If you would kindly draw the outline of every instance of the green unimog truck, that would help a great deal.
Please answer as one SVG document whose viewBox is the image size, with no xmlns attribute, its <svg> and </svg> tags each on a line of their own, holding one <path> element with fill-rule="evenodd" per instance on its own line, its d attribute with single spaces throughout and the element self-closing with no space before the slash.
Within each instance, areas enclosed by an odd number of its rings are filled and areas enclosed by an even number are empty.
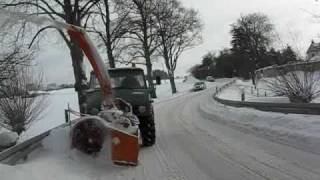
<svg viewBox="0 0 320 180">
<path fill-rule="evenodd" d="M 126 101 L 131 104 L 134 113 L 139 119 L 139 128 L 141 133 L 142 141 L 144 146 L 150 146 L 154 145 L 155 141 L 155 131 L 154 114 L 152 102 L 153 102 L 150 95 L 151 90 L 148 88 L 144 74 L 143 70 L 139 68 L 115 68 L 108 70 L 110 77 L 114 96 L 122 99 Z M 93 72 L 92 72 L 90 77 L 89 88 L 86 92 L 87 96 L 86 100 L 87 104 L 87 110 L 89 114 L 96 115 L 101 109 L 101 102 L 102 98 L 98 81 Z"/>
</svg>

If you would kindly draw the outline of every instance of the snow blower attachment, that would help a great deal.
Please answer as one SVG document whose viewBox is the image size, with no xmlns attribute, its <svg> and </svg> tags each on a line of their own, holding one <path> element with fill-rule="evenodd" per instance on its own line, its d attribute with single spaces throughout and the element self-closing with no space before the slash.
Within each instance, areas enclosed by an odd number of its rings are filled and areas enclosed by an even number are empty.
<svg viewBox="0 0 320 180">
<path fill-rule="evenodd" d="M 111 151 L 111 158 L 114 163 L 118 163 L 126 165 L 137 165 L 138 158 L 139 144 L 138 137 L 139 133 L 138 124 L 138 118 L 133 114 L 131 105 L 120 99 L 114 99 L 112 95 L 112 87 L 107 69 L 102 59 L 84 30 L 79 27 L 50 19 L 50 18 L 33 15 L 29 15 L 22 13 L 1 10 L 0 14 L 10 15 L 12 17 L 19 20 L 22 19 L 37 25 L 43 25 L 45 24 L 56 28 L 62 31 L 66 30 L 71 38 L 83 51 L 87 57 L 91 65 L 100 85 L 103 99 L 101 103 L 102 111 L 96 116 L 82 114 L 81 118 L 77 119 L 72 122 L 71 137 L 71 146 L 87 154 L 94 154 L 98 152 L 106 145 Z M 110 138 L 110 142 L 106 140 Z"/>
<path fill-rule="evenodd" d="M 111 158 L 114 163 L 124 165 L 137 165 L 138 160 L 139 144 L 138 136 L 139 134 L 139 127 L 138 129 L 139 122 L 138 118 L 133 114 L 131 105 L 121 99 L 114 99 L 112 95 L 112 89 L 110 80 L 107 69 L 96 49 L 85 32 L 81 28 L 66 24 L 62 27 L 66 29 L 72 40 L 76 42 L 86 55 L 91 65 L 100 85 L 103 98 L 101 105 L 103 110 L 96 116 L 85 115 L 76 120 L 71 130 L 71 146 L 87 154 L 95 154 L 99 152 L 105 144 L 111 149 Z"/>
</svg>

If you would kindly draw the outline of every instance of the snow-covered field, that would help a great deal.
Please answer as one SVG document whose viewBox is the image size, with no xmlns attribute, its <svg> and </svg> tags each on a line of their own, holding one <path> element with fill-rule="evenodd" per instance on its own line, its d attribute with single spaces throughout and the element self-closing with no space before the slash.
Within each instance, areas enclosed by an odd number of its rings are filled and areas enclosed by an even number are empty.
<svg viewBox="0 0 320 180">
<path fill-rule="evenodd" d="M 23 133 L 20 139 L 20 141 L 22 141 L 29 138 L 39 134 L 65 123 L 65 119 L 64 110 L 68 108 L 68 104 L 70 108 L 78 111 L 78 104 L 77 95 L 74 89 L 70 88 L 71 89 L 66 89 L 54 91 L 51 91 L 47 98 L 46 102 L 47 106 L 45 110 L 39 119 L 34 122 L 25 133 Z"/>
<path fill-rule="evenodd" d="M 312 116 L 263 112 L 251 109 L 227 107 L 214 101 L 212 95 L 216 86 L 220 86 L 231 80 L 223 79 L 216 82 L 207 84 L 210 88 L 204 91 L 190 92 L 193 82 L 177 83 L 179 93 L 172 98 L 169 82 L 157 87 L 159 100 L 155 102 L 155 109 L 157 136 L 157 141 L 155 146 L 148 148 L 142 148 L 139 155 L 139 165 L 135 167 L 121 167 L 113 165 L 108 161 L 103 152 L 96 157 L 89 157 L 69 148 L 69 128 L 55 130 L 43 143 L 43 147 L 32 153 L 26 162 L 12 167 L 0 164 L 0 179 L 11 180 L 30 179 L 35 180 L 50 179 L 75 179 L 79 180 L 96 179 L 151 179 L 188 179 L 192 180 L 199 179 L 255 180 L 260 179 L 293 179 L 320 180 L 320 116 Z M 72 100 L 76 105 L 76 95 L 70 90 L 64 90 L 53 93 L 51 99 L 60 102 L 50 106 L 52 110 L 52 114 L 48 112 L 47 117 L 35 124 L 29 131 L 49 128 L 64 122 L 63 109 L 67 107 L 67 102 L 72 107 Z M 46 118 L 51 119 L 49 123 L 46 123 Z"/>
</svg>

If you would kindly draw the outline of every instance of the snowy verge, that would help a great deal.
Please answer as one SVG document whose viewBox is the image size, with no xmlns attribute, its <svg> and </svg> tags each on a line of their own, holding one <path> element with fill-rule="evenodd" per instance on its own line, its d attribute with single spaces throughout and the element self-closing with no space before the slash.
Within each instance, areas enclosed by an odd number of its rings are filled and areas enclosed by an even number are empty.
<svg viewBox="0 0 320 180">
<path fill-rule="evenodd" d="M 32 123 L 26 132 L 22 133 L 21 137 L 19 139 L 20 142 L 29 139 L 33 137 L 49 130 L 65 123 L 65 117 L 64 110 L 68 108 L 68 104 L 69 105 L 71 109 L 78 111 L 78 104 L 77 95 L 74 89 L 61 89 L 63 90 L 59 90 L 51 91 L 49 95 L 47 96 L 48 106 L 42 114 L 40 118 Z M 75 118 L 73 115 L 71 118 Z"/>
<path fill-rule="evenodd" d="M 16 133 L 0 127 L 0 150 L 15 145 L 18 139 L 18 134 Z"/>
<path fill-rule="evenodd" d="M 243 81 L 239 80 L 235 80 L 237 81 L 232 81 L 223 86 L 219 89 L 218 93 L 214 93 L 214 99 L 219 102 L 223 104 L 235 107 L 241 107 L 252 108 L 263 111 L 279 112 L 288 114 L 289 113 L 300 114 L 304 114 L 319 115 L 320 109 L 320 104 L 314 103 L 290 103 L 288 99 L 289 98 L 277 96 L 271 97 L 267 97 L 266 92 L 265 93 L 265 97 L 252 98 L 252 95 L 248 98 L 246 94 L 243 102 L 242 100 L 243 96 L 242 95 L 245 91 L 245 87 L 243 87 Z M 255 89 L 251 88 L 251 92 Z M 256 101 L 249 101 L 253 99 Z"/>
<path fill-rule="evenodd" d="M 74 149 L 70 149 L 70 128 L 66 127 L 62 128 L 58 128 L 52 131 L 49 136 L 42 141 L 44 147 L 38 149 L 29 155 L 28 159 L 33 159 L 29 161 L 13 166 L 0 165 L 0 179 L 9 180 L 9 179 L 20 180 L 26 179 L 39 180 L 45 179 L 49 180 L 66 179 L 75 179 L 79 180 L 98 179 L 114 179 L 116 173 L 123 169 L 122 167 L 116 168 L 108 158 L 108 149 L 105 145 L 101 152 L 96 156 L 88 156 Z"/>
<path fill-rule="evenodd" d="M 241 101 L 241 92 L 244 91 L 245 93 L 245 101 L 250 102 L 260 102 L 281 103 L 290 103 L 289 99 L 287 97 L 283 96 L 277 96 L 269 90 L 265 82 L 265 81 L 260 80 L 258 84 L 256 90 L 254 87 L 251 80 L 246 80 L 246 81 L 238 79 L 234 85 L 222 91 L 218 96 L 219 98 L 228 100 Z M 320 96 L 319 96 L 310 103 L 320 103 Z"/>
<path fill-rule="evenodd" d="M 201 115 L 208 119 L 220 122 L 229 125 L 238 129 L 271 139 L 273 141 L 292 146 L 310 152 L 320 154 L 320 116 L 316 115 L 306 115 L 288 114 L 267 112 L 246 108 L 236 108 L 223 105 L 212 99 L 208 99 L 201 103 L 199 110 Z"/>
</svg>

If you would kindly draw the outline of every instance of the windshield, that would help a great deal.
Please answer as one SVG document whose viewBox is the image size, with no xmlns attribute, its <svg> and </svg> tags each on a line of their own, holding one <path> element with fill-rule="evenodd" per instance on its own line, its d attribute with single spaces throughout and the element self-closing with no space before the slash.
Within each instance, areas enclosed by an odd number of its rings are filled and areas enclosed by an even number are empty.
<svg viewBox="0 0 320 180">
<path fill-rule="evenodd" d="M 202 82 L 199 82 L 195 83 L 195 85 L 202 85 L 204 83 Z"/>
<path fill-rule="evenodd" d="M 109 73 L 111 81 L 112 88 L 125 89 L 141 89 L 146 88 L 145 80 L 143 74 L 142 75 L 140 71 L 109 71 Z M 97 79 L 93 73 L 90 80 L 90 87 L 93 88 L 99 88 L 100 86 Z"/>
</svg>

